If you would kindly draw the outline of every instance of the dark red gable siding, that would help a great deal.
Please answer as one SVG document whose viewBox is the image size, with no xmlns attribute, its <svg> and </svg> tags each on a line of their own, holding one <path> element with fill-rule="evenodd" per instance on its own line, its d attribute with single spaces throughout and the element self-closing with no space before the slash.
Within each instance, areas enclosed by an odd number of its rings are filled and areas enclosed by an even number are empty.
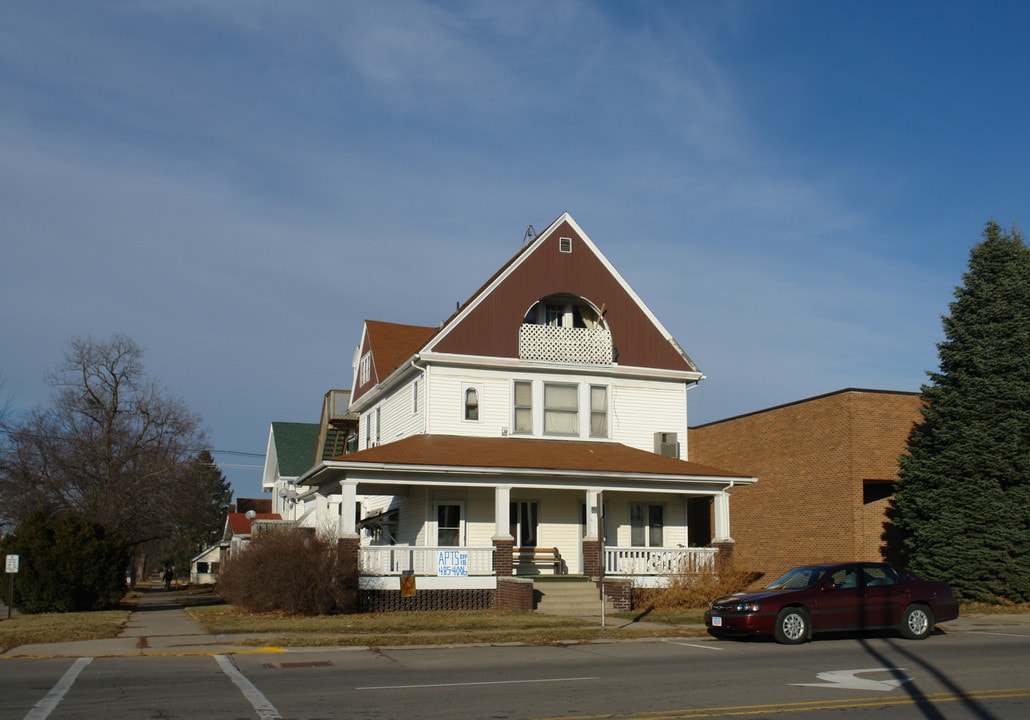
<svg viewBox="0 0 1030 720">
<path fill-rule="evenodd" d="M 561 223 L 498 287 L 488 294 L 472 312 L 442 338 L 433 349 L 440 352 L 481 356 L 518 358 L 518 332 L 526 313 L 535 302 L 548 295 L 564 293 L 580 296 L 606 309 L 606 319 L 612 334 L 620 365 L 686 371 L 696 370 L 657 329 L 633 298 L 568 223 Z M 572 253 L 559 252 L 559 238 L 572 238 Z"/>
</svg>

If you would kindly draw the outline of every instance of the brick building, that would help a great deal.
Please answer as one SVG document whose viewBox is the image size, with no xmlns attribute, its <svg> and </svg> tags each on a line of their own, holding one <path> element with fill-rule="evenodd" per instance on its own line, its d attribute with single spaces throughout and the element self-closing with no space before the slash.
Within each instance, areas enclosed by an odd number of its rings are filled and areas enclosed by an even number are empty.
<svg viewBox="0 0 1030 720">
<path fill-rule="evenodd" d="M 732 488 L 733 530 L 736 557 L 764 573 L 763 580 L 768 582 L 787 569 L 798 564 L 843 560 L 880 560 L 881 536 L 892 483 L 898 480 L 897 458 L 905 451 L 912 426 L 921 419 L 919 394 L 857 389 L 844 390 L 692 428 L 688 431 L 691 457 L 696 462 L 717 466 L 758 478 L 757 484 Z"/>
</svg>

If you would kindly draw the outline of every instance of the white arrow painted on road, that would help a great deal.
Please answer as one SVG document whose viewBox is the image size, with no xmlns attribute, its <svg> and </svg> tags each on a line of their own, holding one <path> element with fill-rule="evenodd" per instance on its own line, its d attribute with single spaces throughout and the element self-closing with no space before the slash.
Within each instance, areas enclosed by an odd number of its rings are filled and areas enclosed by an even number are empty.
<svg viewBox="0 0 1030 720">
<path fill-rule="evenodd" d="M 905 668 L 869 668 L 863 669 L 830 671 L 817 674 L 817 677 L 827 682 L 821 683 L 797 683 L 792 685 L 808 687 L 825 687 L 855 690 L 873 690 L 885 692 L 890 691 L 911 680 L 911 678 L 894 678 L 887 680 L 875 680 L 857 677 L 857 675 L 866 673 L 903 671 Z"/>
</svg>

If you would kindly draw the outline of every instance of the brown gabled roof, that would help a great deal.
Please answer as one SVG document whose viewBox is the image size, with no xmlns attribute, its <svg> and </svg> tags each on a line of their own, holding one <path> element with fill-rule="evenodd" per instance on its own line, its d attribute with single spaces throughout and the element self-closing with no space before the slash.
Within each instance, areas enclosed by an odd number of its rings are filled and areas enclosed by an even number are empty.
<svg viewBox="0 0 1030 720">
<path fill-rule="evenodd" d="M 366 323 L 368 347 L 372 354 L 378 381 L 383 381 L 402 364 L 416 354 L 439 329 L 432 327 L 399 324 L 379 321 L 367 320 Z"/>
<path fill-rule="evenodd" d="M 730 478 L 745 478 L 740 474 L 696 463 L 660 455 L 617 443 L 535 439 L 507 437 L 469 437 L 446 435 L 416 435 L 336 458 L 340 462 L 420 466 L 437 466 L 568 472 L 586 472 Z"/>
</svg>

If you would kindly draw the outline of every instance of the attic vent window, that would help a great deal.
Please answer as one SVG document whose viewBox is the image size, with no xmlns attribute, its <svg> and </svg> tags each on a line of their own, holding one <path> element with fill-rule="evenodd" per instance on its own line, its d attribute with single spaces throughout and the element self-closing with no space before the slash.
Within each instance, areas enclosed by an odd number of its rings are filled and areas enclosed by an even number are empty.
<svg viewBox="0 0 1030 720">
<path fill-rule="evenodd" d="M 572 253 L 572 239 L 568 237 L 560 237 L 559 240 L 559 251 L 562 253 Z"/>
</svg>

